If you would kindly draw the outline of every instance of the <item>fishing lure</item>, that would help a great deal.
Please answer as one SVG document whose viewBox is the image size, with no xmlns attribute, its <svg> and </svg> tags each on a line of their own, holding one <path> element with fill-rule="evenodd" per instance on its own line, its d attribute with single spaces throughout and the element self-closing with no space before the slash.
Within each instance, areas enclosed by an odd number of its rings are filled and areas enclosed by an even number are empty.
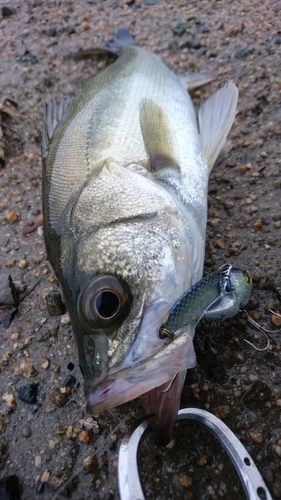
<svg viewBox="0 0 281 500">
<path fill-rule="evenodd" d="M 252 281 L 251 277 L 247 271 L 233 267 L 229 264 L 224 264 L 218 271 L 206 276 L 193 285 L 173 306 L 169 311 L 159 330 L 159 335 L 161 339 L 166 337 L 173 338 L 176 331 L 192 322 L 198 322 L 203 318 L 218 319 L 223 320 L 235 316 L 247 303 L 250 297 L 252 290 Z"/>
</svg>

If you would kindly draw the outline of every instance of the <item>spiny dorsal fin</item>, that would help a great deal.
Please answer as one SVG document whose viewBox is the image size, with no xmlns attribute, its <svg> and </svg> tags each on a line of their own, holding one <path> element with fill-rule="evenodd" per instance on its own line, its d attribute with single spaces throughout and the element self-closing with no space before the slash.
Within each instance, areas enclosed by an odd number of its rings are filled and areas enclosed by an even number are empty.
<svg viewBox="0 0 281 500">
<path fill-rule="evenodd" d="M 61 100 L 59 105 L 57 102 L 56 96 L 43 106 L 43 119 L 42 140 L 41 145 L 43 158 L 47 157 L 47 151 L 48 145 L 51 139 L 58 124 L 62 118 L 70 104 L 73 98 L 68 95 Z"/>
<path fill-rule="evenodd" d="M 149 156 L 151 172 L 157 172 L 164 168 L 173 168 L 180 169 L 173 150 L 172 141 L 168 118 L 160 106 L 149 99 L 142 99 L 140 106 L 140 124 L 145 146 Z"/>
<path fill-rule="evenodd" d="M 226 140 L 228 134 L 233 123 L 235 116 L 238 97 L 238 89 L 234 83 L 230 83 L 217 92 L 214 96 L 210 97 L 200 109 L 198 115 L 201 145 L 202 153 L 210 170 L 211 170 Z"/>
</svg>

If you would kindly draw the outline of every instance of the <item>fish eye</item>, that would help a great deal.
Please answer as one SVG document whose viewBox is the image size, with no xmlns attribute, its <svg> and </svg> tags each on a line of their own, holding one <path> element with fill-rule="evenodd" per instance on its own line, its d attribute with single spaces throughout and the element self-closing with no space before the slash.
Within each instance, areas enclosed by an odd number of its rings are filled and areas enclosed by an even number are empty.
<svg viewBox="0 0 281 500">
<path fill-rule="evenodd" d="M 244 278 L 247 283 L 249 284 L 251 283 L 251 279 L 249 275 L 246 271 L 243 271 Z"/>
<path fill-rule="evenodd" d="M 107 329 L 114 328 L 125 319 L 129 313 L 132 303 L 132 297 L 128 284 L 114 276 L 106 275 L 101 275 L 95 277 L 91 282 L 87 284 L 81 292 L 78 301 L 78 314 L 85 325 L 85 320 L 90 327 Z"/>
</svg>

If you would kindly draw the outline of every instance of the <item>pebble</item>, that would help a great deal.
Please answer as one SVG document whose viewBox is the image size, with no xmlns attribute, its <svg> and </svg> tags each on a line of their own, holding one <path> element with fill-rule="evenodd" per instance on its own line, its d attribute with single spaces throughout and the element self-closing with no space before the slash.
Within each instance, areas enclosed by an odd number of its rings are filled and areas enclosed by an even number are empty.
<svg viewBox="0 0 281 500">
<path fill-rule="evenodd" d="M 38 455 L 36 456 L 35 457 L 35 462 L 34 460 L 35 466 L 37 468 L 41 467 L 42 461 L 41 457 L 42 456 Z"/>
<path fill-rule="evenodd" d="M 90 440 L 90 436 L 88 432 L 86 431 L 81 431 L 81 433 L 79 435 L 79 442 L 84 444 L 88 444 Z"/>
<path fill-rule="evenodd" d="M 29 264 L 29 262 L 27 260 L 23 259 L 19 261 L 18 266 L 21 269 L 25 269 Z"/>
<path fill-rule="evenodd" d="M 54 403 L 57 407 L 64 407 L 68 401 L 70 397 L 70 392 L 61 393 L 60 389 L 54 389 L 56 390 L 52 390 L 48 395 L 48 399 Z"/>
<path fill-rule="evenodd" d="M 11 340 L 13 341 L 17 341 L 19 340 L 21 335 L 20 332 L 15 332 L 11 334 Z"/>
<path fill-rule="evenodd" d="M 249 47 L 244 47 L 246 48 L 240 49 L 240 50 L 236 52 L 235 57 L 238 58 L 243 58 L 248 56 L 252 54 L 254 50 L 255 49 L 253 49 Z"/>
<path fill-rule="evenodd" d="M 34 366 L 32 361 L 30 359 L 26 359 L 21 362 L 19 367 L 15 369 L 15 375 L 21 375 L 26 378 L 28 379 L 33 378 L 37 375 L 37 372 Z"/>
<path fill-rule="evenodd" d="M 16 400 L 14 395 L 9 393 L 4 393 L 2 397 L 2 401 L 4 401 L 4 402 L 8 407 L 9 408 L 14 410 L 16 407 Z"/>
<path fill-rule="evenodd" d="M 61 324 L 66 325 L 70 324 L 70 318 L 68 313 L 64 314 L 61 318 Z"/>
<path fill-rule="evenodd" d="M 7 211 L 6 217 L 9 222 L 9 223 L 13 224 L 18 221 L 20 217 L 19 214 L 16 213 L 12 211 L 8 212 Z"/>
<path fill-rule="evenodd" d="M 181 474 L 178 479 L 181 485 L 186 488 L 190 488 L 192 485 L 192 478 L 189 477 L 185 474 Z"/>
<path fill-rule="evenodd" d="M 175 35 L 182 36 L 188 27 L 188 22 L 178 22 L 173 28 L 173 32 Z"/>
<path fill-rule="evenodd" d="M 28 404 L 36 404 L 37 402 L 38 388 L 38 383 L 30 383 L 32 384 L 25 385 L 18 388 L 18 391 L 19 399 L 24 402 Z"/>
<path fill-rule="evenodd" d="M 46 295 L 46 299 L 47 309 L 50 316 L 55 316 L 60 315 L 64 313 L 66 309 L 65 305 L 62 300 L 62 297 L 60 293 L 54 293 Z"/>
<path fill-rule="evenodd" d="M 281 325 L 281 316 L 277 316 L 274 314 L 273 313 L 270 317 L 271 321 L 275 326 L 280 327 Z"/>
<path fill-rule="evenodd" d="M 44 483 L 48 482 L 49 479 L 51 475 L 51 473 L 49 469 L 46 469 L 41 476 L 40 481 L 42 482 L 40 483 Z"/>
<path fill-rule="evenodd" d="M 32 433 L 30 427 L 28 426 L 24 426 L 22 429 L 22 434 L 23 436 L 28 438 L 29 437 L 30 437 Z"/>
</svg>

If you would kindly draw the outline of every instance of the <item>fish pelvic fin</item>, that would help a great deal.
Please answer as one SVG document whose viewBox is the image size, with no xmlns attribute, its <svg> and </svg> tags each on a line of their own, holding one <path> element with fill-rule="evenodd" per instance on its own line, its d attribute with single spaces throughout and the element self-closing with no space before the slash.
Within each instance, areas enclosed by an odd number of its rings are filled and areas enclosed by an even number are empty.
<svg viewBox="0 0 281 500">
<path fill-rule="evenodd" d="M 238 89 L 234 83 L 229 83 L 206 101 L 206 103 L 200 108 L 198 116 L 200 135 L 201 147 L 202 153 L 210 170 L 211 170 L 225 142 L 235 117 L 238 98 Z"/>
<path fill-rule="evenodd" d="M 164 168 L 174 168 L 180 171 L 180 168 L 173 150 L 171 133 L 168 119 L 161 107 L 150 99 L 143 99 L 140 104 L 140 125 L 145 146 L 149 156 L 150 164 L 150 168 L 153 173 L 161 170 Z"/>
<path fill-rule="evenodd" d="M 58 104 L 56 97 L 52 99 L 47 103 L 44 104 L 43 113 L 43 119 L 42 136 L 41 143 L 42 157 L 46 158 L 49 143 L 54 134 L 54 132 L 58 124 L 61 120 L 69 106 L 72 101 L 72 97 L 68 95 L 61 100 L 60 104 Z"/>
</svg>

